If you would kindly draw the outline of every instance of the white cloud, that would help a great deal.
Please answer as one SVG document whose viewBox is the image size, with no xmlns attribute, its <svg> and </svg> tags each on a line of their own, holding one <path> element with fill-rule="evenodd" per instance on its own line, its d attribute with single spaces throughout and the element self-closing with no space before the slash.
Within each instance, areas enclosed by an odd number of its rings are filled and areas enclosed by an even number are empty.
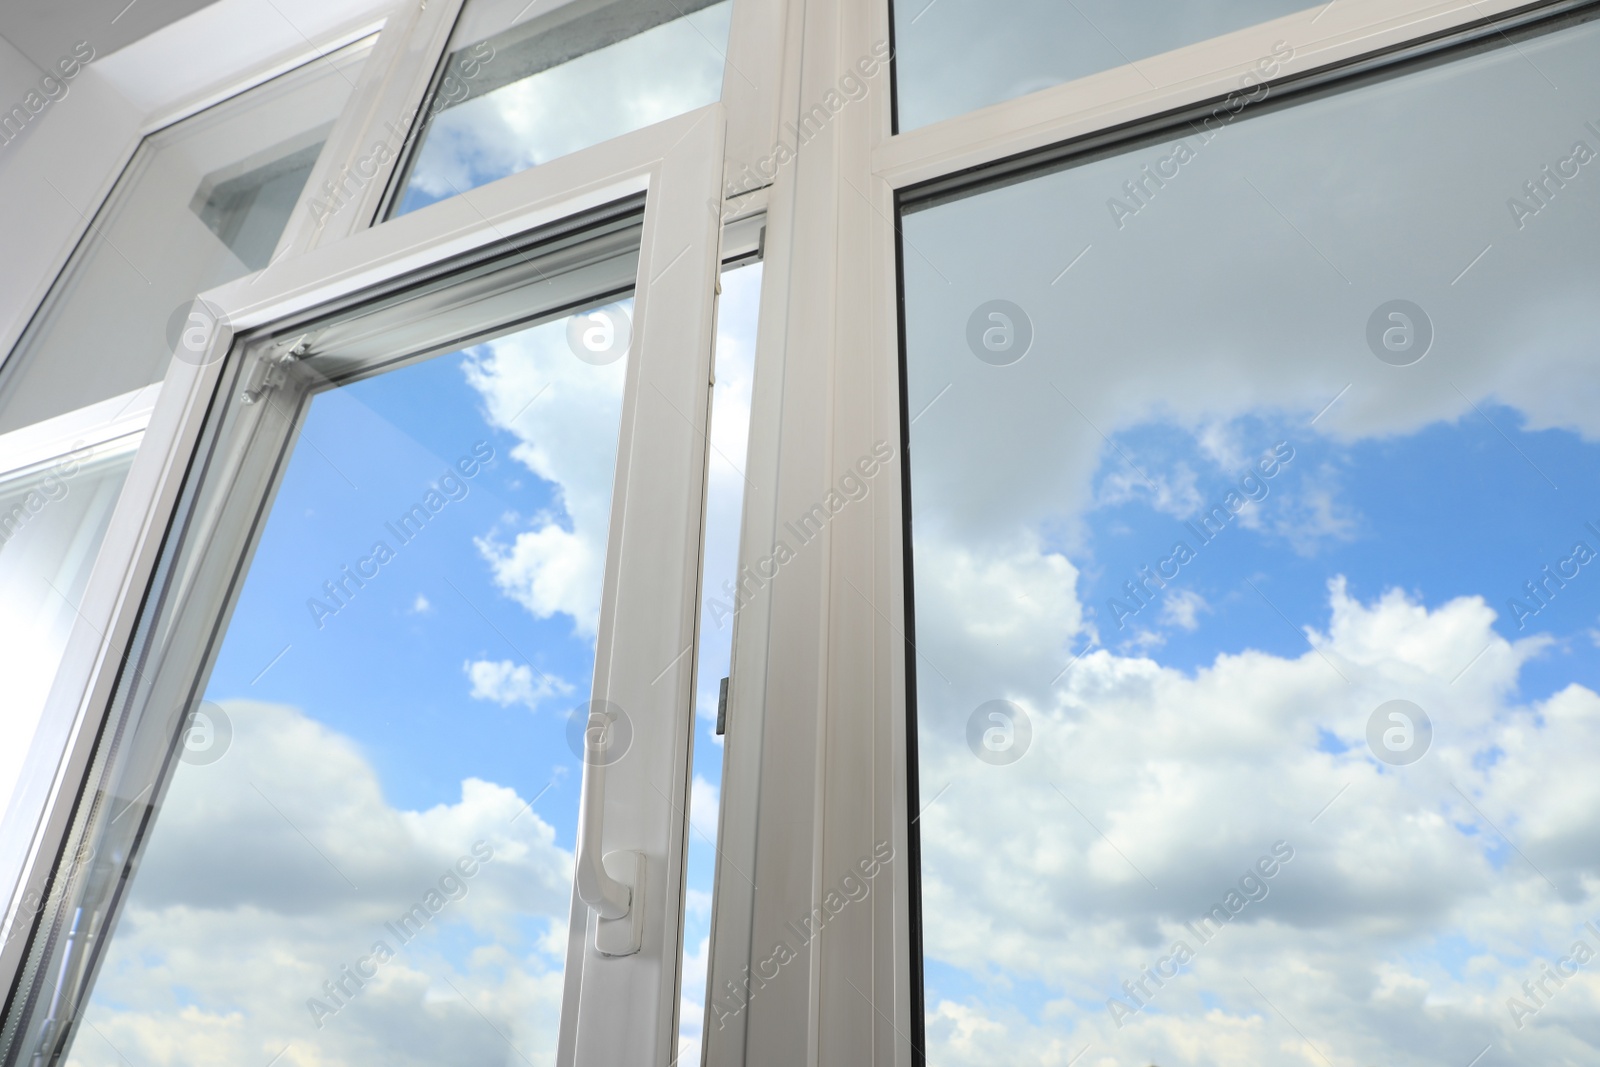
<svg viewBox="0 0 1600 1067">
<path fill-rule="evenodd" d="M 432 607 L 431 603 L 425 595 L 418 593 L 415 598 L 410 609 L 413 614 L 426 614 L 432 611 Z"/>
<path fill-rule="evenodd" d="M 990 1062 L 992 1052 L 996 1047 L 1014 1049 L 1005 1039 L 1007 1028 L 976 1010 L 948 1000 L 942 1000 L 928 1012 L 926 1025 L 930 1042 L 943 1053 L 971 1062 L 974 1054 L 982 1058 L 976 1062 Z"/>
<path fill-rule="evenodd" d="M 1211 611 L 1210 606 L 1202 596 L 1191 590 L 1172 590 L 1164 597 L 1159 618 L 1162 623 L 1192 632 L 1199 627 L 1198 614 Z"/>
<path fill-rule="evenodd" d="M 514 534 L 508 545 L 496 534 L 478 540 L 479 549 L 491 564 L 497 585 L 540 619 L 560 613 L 572 617 L 575 633 L 592 638 L 597 630 L 626 359 L 598 367 L 578 359 L 568 346 L 564 319 L 489 342 L 476 349 L 466 367 L 468 381 L 483 396 L 490 422 L 520 439 L 510 455 L 552 486 L 561 513 L 536 516 L 531 526 Z"/>
<path fill-rule="evenodd" d="M 573 687 L 561 679 L 542 672 L 536 680 L 529 665 L 517 665 L 508 660 L 496 661 L 481 660 L 466 662 L 463 667 L 471 683 L 470 695 L 473 699 L 488 700 L 503 706 L 519 703 L 535 710 L 543 700 L 555 695 L 565 695 L 572 692 Z"/>
<path fill-rule="evenodd" d="M 915 548 L 917 573 L 938 577 L 918 587 L 918 619 L 937 619 L 938 625 L 919 629 L 916 641 L 924 663 L 934 671 L 937 682 L 947 683 L 976 668 L 994 676 L 1027 677 L 1027 668 L 1047 661 L 1055 664 L 1039 681 L 1047 681 L 1068 663 L 1082 635 L 1091 634 L 1076 593 L 1078 570 L 1060 553 L 1044 550 L 1037 538 L 1027 536 L 983 550 L 953 546 L 932 519 L 919 528 Z M 918 699 L 936 698 L 942 687 L 924 689 Z"/>
<path fill-rule="evenodd" d="M 1100 487 L 1096 506 L 1110 506 L 1143 498 L 1152 509 L 1179 519 L 1187 519 L 1200 511 L 1203 501 L 1197 483 L 1197 474 L 1190 465 L 1180 461 L 1167 473 L 1145 461 L 1133 460 L 1140 463 L 1138 470 L 1119 456 L 1108 467 Z"/>
<path fill-rule="evenodd" d="M 1147 653 L 1151 650 L 1163 647 L 1166 643 L 1167 639 L 1165 635 L 1156 631 L 1138 628 L 1130 636 L 1118 644 L 1124 651 L 1135 650 L 1141 653 Z"/>
<path fill-rule="evenodd" d="M 127 1062 L 190 1065 L 267 1062 L 334 1067 L 378 1062 L 419 1067 L 440 1062 L 504 1062 L 511 1054 L 497 1026 L 531 1064 L 553 1064 L 566 940 L 550 945 L 548 931 L 566 929 L 573 857 L 554 843 L 554 833 L 513 789 L 476 779 L 463 781 L 459 800 L 416 812 L 390 807 L 372 768 L 354 742 L 289 707 L 229 701 L 235 736 L 227 755 L 213 766 L 179 765 L 69 1059 L 82 1067 L 123 1067 Z M 385 941 L 396 955 L 317 1028 L 307 1000 L 336 1004 L 322 986 L 371 953 L 377 941 Z M 442 904 L 419 936 L 405 944 L 387 927 L 443 884 Z M 491 856 L 461 878 L 456 863 L 474 850 Z"/>
<path fill-rule="evenodd" d="M 909 408 L 951 391 L 914 426 L 919 776 L 927 799 L 949 787 L 920 820 L 931 1061 L 946 1067 L 1027 1061 L 1082 1067 L 1472 1063 L 1592 1063 L 1600 981 L 1586 972 L 1519 1032 L 1505 1005 L 1539 960 L 1557 960 L 1600 910 L 1600 844 L 1591 818 L 1600 779 L 1584 761 L 1600 748 L 1600 696 L 1534 660 L 1550 642 L 1501 638 L 1468 566 L 1393 574 L 1415 555 L 1390 549 L 1429 536 L 1480 547 L 1491 564 L 1508 533 L 1459 521 L 1464 493 L 1511 500 L 1541 476 L 1524 465 L 1502 480 L 1495 463 L 1522 463 L 1496 432 L 1561 427 L 1600 440 L 1593 317 L 1595 215 L 1574 211 L 1518 234 L 1488 213 L 1550 144 L 1568 143 L 1581 120 L 1573 109 L 1531 109 L 1525 57 L 1506 49 L 1381 87 L 1395 101 L 1411 90 L 1403 154 L 1354 92 L 1239 122 L 1113 240 L 1104 201 L 1158 149 L 1098 160 L 905 218 L 907 237 L 925 255 L 907 263 Z M 1369 593 L 1335 579 L 1319 606 L 1287 591 L 1276 610 L 1243 589 L 1259 616 L 1219 632 L 1210 663 L 1177 669 L 1146 655 L 1096 648 L 1060 675 L 1085 633 L 1076 605 L 1063 603 L 1011 641 L 971 621 L 1008 614 L 1049 551 L 1066 544 L 1102 493 L 1142 494 L 1107 441 L 1142 443 L 1160 427 L 1191 437 L 1195 466 L 1233 464 L 1285 439 L 1300 452 L 1261 503 L 1241 513 L 1235 570 L 1274 569 L 1269 597 L 1317 572 L 1303 559 L 1277 570 L 1280 545 L 1309 556 L 1361 537 L 1360 575 L 1431 589 Z M 1263 902 L 1245 913 L 1120 1031 L 1105 1006 L 1278 839 L 1298 850 Z M 975 305 L 1001 294 L 1027 310 L 1037 343 L 999 376 L 959 343 Z M 1371 356 L 1363 331 L 1378 305 L 1401 294 L 1425 306 L 1437 333 L 1431 354 L 1399 369 Z M 1032 748 L 1014 765 L 984 765 L 966 748 L 967 717 L 995 697 L 1016 702 L 1032 721 Z M 1380 762 L 1366 746 L 1367 719 L 1391 699 L 1415 701 L 1434 723 L 1429 754 L 1407 768 Z M 1323 453 L 1384 470 L 1366 487 L 1403 525 L 1379 531 L 1352 504 Z M 1592 77 L 1592 28 L 1532 41 L 1535 61 L 1576 81 Z M 1478 98 L 1500 116 L 1492 158 L 1438 115 Z M 1555 435 L 1526 442 L 1531 464 L 1585 459 Z M 1065 258 L 1094 236 L 1093 269 L 1056 284 Z M 1421 187 L 1411 180 L 1418 158 L 1453 180 Z M 1494 250 L 1455 286 L 1451 283 L 1492 238 Z M 1284 151 L 1286 139 L 1339 151 Z"/>
<path fill-rule="evenodd" d="M 682 970 L 682 994 L 680 998 L 680 1027 L 678 1063 L 687 1065 L 699 1063 L 705 1011 L 704 1006 L 709 955 L 709 937 L 702 937 L 692 951 L 685 951 Z"/>
<path fill-rule="evenodd" d="M 720 692 L 720 687 L 703 689 L 697 692 L 696 699 L 696 708 L 697 716 L 712 725 L 713 730 L 717 715 L 717 708 Z"/>
<path fill-rule="evenodd" d="M 1170 1062 L 1299 1066 L 1317 1058 L 1245 981 L 1253 982 L 1336 1063 L 1423 1063 L 1513 1040 L 1520 1063 L 1584 1059 L 1583 1017 L 1600 1003 L 1600 980 L 1584 977 L 1520 1033 L 1504 1005 L 1538 958 L 1563 956 L 1586 918 L 1600 919 L 1600 834 L 1587 814 L 1600 800 L 1600 783 L 1584 762 L 1600 745 L 1600 696 L 1578 685 L 1526 705 L 1515 700 L 1521 670 L 1549 644 L 1548 637 L 1509 642 L 1493 632 L 1494 610 L 1474 596 L 1430 608 L 1393 589 L 1366 603 L 1351 596 L 1342 578 L 1330 582 L 1323 624 L 1306 630 L 1312 646 L 1288 657 L 1242 648 L 1191 674 L 1100 648 L 1087 654 L 1053 687 L 1058 648 L 1081 629 L 1074 608 L 1060 606 L 1018 649 L 952 609 L 975 573 L 996 576 L 976 602 L 1008 606 L 1041 559 L 1035 546 L 951 565 L 947 549 L 919 554 L 919 646 L 935 649 L 948 686 L 922 667 L 921 764 L 927 794 L 950 787 L 922 818 L 924 937 L 929 959 L 968 973 L 961 990 L 930 989 L 928 1032 L 934 1060 L 947 1065 L 989 1064 L 1000 1047 L 1008 1060 L 1064 1064 L 1093 1044 L 1079 1064 L 1131 1067 Z M 1276 840 L 1290 841 L 1297 853 L 1269 885 L 1269 896 L 1224 930 L 1150 1005 L 1118 1030 L 1105 1003 L 1168 948 Z M 1380 703 L 1399 696 L 1422 705 L 1434 723 L 1433 748 L 1409 769 L 1379 764 L 1366 747 L 1366 719 Z M 966 747 L 965 715 L 994 695 L 1019 703 L 1030 717 L 1034 739 L 1025 759 L 1004 768 L 981 764 Z M 1456 970 L 1448 961 L 1469 944 L 1474 965 Z M 1510 834 L 1538 871 L 1501 840 L 1495 826 Z M 1055 990 L 1046 1004 L 1022 988 Z M 1451 683 L 1481 648 L 1473 670 Z"/>
<path fill-rule="evenodd" d="M 1299 555 L 1313 557 L 1327 545 L 1355 540 L 1362 527 L 1361 518 L 1350 505 L 1340 500 L 1338 483 L 1331 469 L 1324 467 L 1306 475 L 1296 492 L 1288 496 L 1280 495 L 1271 512 L 1271 520 L 1263 524 L 1273 535 L 1283 538 Z"/>
<path fill-rule="evenodd" d="M 510 548 L 502 548 L 490 539 L 479 540 L 480 547 L 493 564 L 497 583 L 540 619 L 562 612 L 573 617 L 575 632 L 593 638 L 598 624 L 598 602 L 604 562 L 604 545 L 588 531 L 574 532 L 549 523 L 538 529 L 518 534 Z"/>
<path fill-rule="evenodd" d="M 670 22 L 440 112 L 432 122 L 412 182 L 435 197 L 449 196 L 473 186 L 485 176 L 498 177 L 525 169 L 710 103 L 719 97 L 724 65 L 720 51 L 709 42 L 728 38 L 728 13 L 724 6 Z M 485 65 L 492 73 L 495 62 L 515 62 L 497 55 Z"/>
<path fill-rule="evenodd" d="M 714 843 L 717 839 L 720 804 L 718 787 L 699 775 L 695 775 L 691 784 L 690 814 L 691 826 L 706 840 Z"/>
<path fill-rule="evenodd" d="M 1259 450 L 1259 445 L 1246 443 L 1244 432 L 1229 419 L 1212 417 L 1207 419 L 1195 434 L 1195 441 L 1200 450 L 1221 471 L 1234 475 L 1247 469 L 1256 458 L 1255 451 Z"/>
<path fill-rule="evenodd" d="M 703 921 L 708 921 L 711 913 L 712 897 L 710 892 L 689 887 L 686 891 L 685 914 Z"/>
<path fill-rule="evenodd" d="M 725 318 L 739 315 L 748 322 L 720 322 L 716 345 L 717 377 L 713 389 L 711 434 L 710 480 L 714 486 L 723 486 L 729 499 L 741 499 L 744 489 L 753 376 L 756 302 L 759 296 L 758 284 L 760 273 L 758 269 L 752 276 L 736 280 L 734 275 L 725 276 L 725 290 L 719 301 L 719 313 Z M 733 513 L 733 527 L 737 527 L 737 513 Z"/>
</svg>

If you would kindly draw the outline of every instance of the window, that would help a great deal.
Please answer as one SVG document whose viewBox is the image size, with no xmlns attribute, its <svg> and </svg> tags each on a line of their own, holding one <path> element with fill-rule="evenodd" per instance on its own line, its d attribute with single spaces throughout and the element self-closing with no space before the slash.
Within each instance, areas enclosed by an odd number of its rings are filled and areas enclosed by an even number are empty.
<svg viewBox="0 0 1600 1067">
<path fill-rule="evenodd" d="M 197 704 L 190 705 L 175 766 L 72 1049 L 77 1063 L 115 1062 L 172 1047 L 184 1060 L 246 1059 L 260 1047 L 295 1048 L 330 1063 L 431 1061 L 443 1049 L 550 1062 L 558 1041 L 578 806 L 633 301 L 611 289 L 631 284 L 637 257 L 613 249 L 595 264 L 558 274 L 545 256 L 546 281 L 515 292 L 519 316 L 589 289 L 605 302 L 570 313 L 539 311 L 531 324 L 474 323 L 497 331 L 439 356 L 408 351 L 420 341 L 386 331 L 387 369 L 352 366 L 323 382 L 317 365 L 349 361 L 335 335 L 360 331 L 366 348 L 381 323 L 330 325 L 327 350 L 303 361 L 310 378 L 265 392 L 263 418 L 296 425 L 271 506 Z M 626 760 L 632 721 L 621 718 L 608 759 Z M 151 806 L 137 799 L 113 824 L 138 825 Z M 82 907 L 102 909 L 92 876 Z M 158 738 L 171 732 L 170 714 L 151 721 Z"/>
<path fill-rule="evenodd" d="M 397 215 L 719 100 L 721 91 L 732 0 L 569 2 L 544 11 L 536 4 L 470 0 L 464 8 L 416 136 L 416 148 L 401 179 L 391 212 Z"/>
<path fill-rule="evenodd" d="M 1600 719 L 1585 561 L 1595 558 L 1596 432 L 1578 395 L 1595 327 L 1594 191 L 1583 184 L 1600 139 L 1586 124 L 1600 25 L 1588 22 L 1361 81 L 1211 127 L 1186 122 L 1041 174 L 907 208 L 903 219 L 916 733 L 927 1063 L 1085 1056 L 1088 1063 L 1395 1061 L 1413 1054 L 1468 1063 L 1492 1043 L 1522 1063 L 1578 1054 L 1592 1041 L 1552 995 L 1537 1028 L 1508 1025 L 1541 1009 L 1517 983 L 1589 935 L 1571 909 L 1590 868 L 1568 767 L 1592 754 Z"/>
<path fill-rule="evenodd" d="M 91 790 L 70 815 L 76 861 L 47 885 L 24 946 L 27 981 L 6 1020 L 5 1055 L 102 1061 L 176 1041 L 190 1062 L 271 1044 L 338 1062 L 399 1059 L 457 1047 L 544 1060 L 669 1055 L 675 1039 L 693 707 L 695 559 L 700 537 L 717 226 L 699 206 L 716 183 L 711 150 L 720 127 L 700 115 L 634 139 L 632 191 L 598 206 L 506 188 L 510 203 L 542 213 L 539 224 L 482 223 L 467 239 L 450 221 L 371 279 L 391 231 L 371 230 L 336 250 L 367 277 L 308 310 L 268 272 L 214 294 L 221 327 L 266 315 L 220 360 L 209 351 L 164 385 L 208 416 L 192 466 L 108 706 L 115 725 L 92 747 Z M 617 985 L 635 1005 L 626 1027 L 584 1025 L 582 989 Z M 281 984 L 304 980 L 306 995 L 283 999 Z"/>
<path fill-rule="evenodd" d="M 1588 808 L 1599 686 L 1587 572 L 1600 550 L 1591 401 L 1597 0 L 1220 0 L 1162 13 L 1142 2 L 977 7 L 965 0 L 819 5 L 737 0 L 434 0 L 396 5 L 366 58 L 352 34 L 306 42 L 322 58 L 174 123 L 159 117 L 0 374 L 0 563 L 17 688 L 39 707 L 0 831 L 0 1064 L 553 1062 L 576 1067 L 1060 1064 L 1588 1062 L 1581 974 L 1600 948 Z"/>
</svg>

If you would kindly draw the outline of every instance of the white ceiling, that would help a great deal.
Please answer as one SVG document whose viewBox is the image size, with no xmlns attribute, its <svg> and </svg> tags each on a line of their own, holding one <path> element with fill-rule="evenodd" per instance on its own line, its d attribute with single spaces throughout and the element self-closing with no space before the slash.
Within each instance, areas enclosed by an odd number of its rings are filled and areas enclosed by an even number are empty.
<svg viewBox="0 0 1600 1067">
<path fill-rule="evenodd" d="M 214 0 L 131 0 L 63 0 L 3 0 L 0 4 L 0 35 L 41 70 L 51 70 L 59 59 L 70 54 L 74 45 L 86 40 L 101 58 L 211 4 Z"/>
</svg>

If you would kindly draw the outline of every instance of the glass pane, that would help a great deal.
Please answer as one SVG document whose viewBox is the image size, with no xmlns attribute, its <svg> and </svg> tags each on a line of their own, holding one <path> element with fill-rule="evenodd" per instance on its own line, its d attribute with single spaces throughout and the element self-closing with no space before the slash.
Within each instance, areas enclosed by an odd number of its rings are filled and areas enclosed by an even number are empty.
<svg viewBox="0 0 1600 1067">
<path fill-rule="evenodd" d="M 1032 0 L 1006 4 L 1003 10 L 984 0 L 893 0 L 898 130 L 906 131 L 1098 72 L 1119 67 L 1230 32 L 1304 10 L 1310 18 L 1326 4 L 1312 8 L 1305 0 L 1223 0 L 1194 4 L 1157 3 L 1152 0 Z"/>
<path fill-rule="evenodd" d="M 737 572 L 762 267 L 756 263 L 727 270 L 721 276 L 710 442 L 702 573 L 702 608 L 697 655 L 696 720 L 693 754 L 681 989 L 678 1063 L 700 1064 L 717 851 L 724 746 L 719 719 L 721 683 L 729 675 L 735 614 L 743 599 L 731 592 Z"/>
<path fill-rule="evenodd" d="M 146 138 L 89 229 L 27 333 L 0 370 L 0 434 L 162 380 L 195 295 L 267 265 L 329 130 L 352 89 L 368 50 L 359 46 L 282 76 Z"/>
<path fill-rule="evenodd" d="M 419 127 L 415 148 L 389 212 L 395 217 L 495 180 L 720 100 L 732 0 L 621 0 L 608 4 L 572 2 L 545 13 L 538 5 L 490 0 L 468 0 L 452 39 L 451 50 Z"/>
<path fill-rule="evenodd" d="M 1590 22 L 1245 118 L 1212 139 L 1194 131 L 921 210 L 904 218 L 923 945 L 929 1064 L 1073 1062 L 1099 1066 L 1584 1063 L 1600 1060 L 1586 980 L 1600 945 L 1600 861 L 1591 820 L 1600 747 L 1599 579 L 1589 571 L 1600 550 L 1600 352 L 1600 163 L 1600 26 Z"/>
<path fill-rule="evenodd" d="M 240 594 L 70 1054 L 75 1065 L 312 1063 L 327 1064 L 554 1063 L 567 951 L 576 814 L 622 402 L 631 299 L 596 312 L 558 319 L 313 396 Z"/>
<path fill-rule="evenodd" d="M 42 468 L 0 480 L 0 678 L 5 679 L 4 713 L 0 715 L 0 812 L 11 796 L 87 586 L 89 574 L 132 460 L 138 437 L 129 437 L 98 448 L 62 457 Z"/>
</svg>

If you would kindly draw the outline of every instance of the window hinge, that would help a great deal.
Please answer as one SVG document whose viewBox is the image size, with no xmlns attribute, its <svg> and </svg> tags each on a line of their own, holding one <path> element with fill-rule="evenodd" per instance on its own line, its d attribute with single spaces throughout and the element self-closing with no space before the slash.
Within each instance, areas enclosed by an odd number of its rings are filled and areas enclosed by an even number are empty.
<svg viewBox="0 0 1600 1067">
<path fill-rule="evenodd" d="M 311 336 L 306 334 L 292 340 L 277 343 L 259 357 L 252 371 L 250 380 L 254 383 L 241 391 L 238 398 L 242 404 L 251 405 L 260 402 L 271 392 L 283 384 L 287 377 L 286 368 L 311 354 Z"/>
</svg>

